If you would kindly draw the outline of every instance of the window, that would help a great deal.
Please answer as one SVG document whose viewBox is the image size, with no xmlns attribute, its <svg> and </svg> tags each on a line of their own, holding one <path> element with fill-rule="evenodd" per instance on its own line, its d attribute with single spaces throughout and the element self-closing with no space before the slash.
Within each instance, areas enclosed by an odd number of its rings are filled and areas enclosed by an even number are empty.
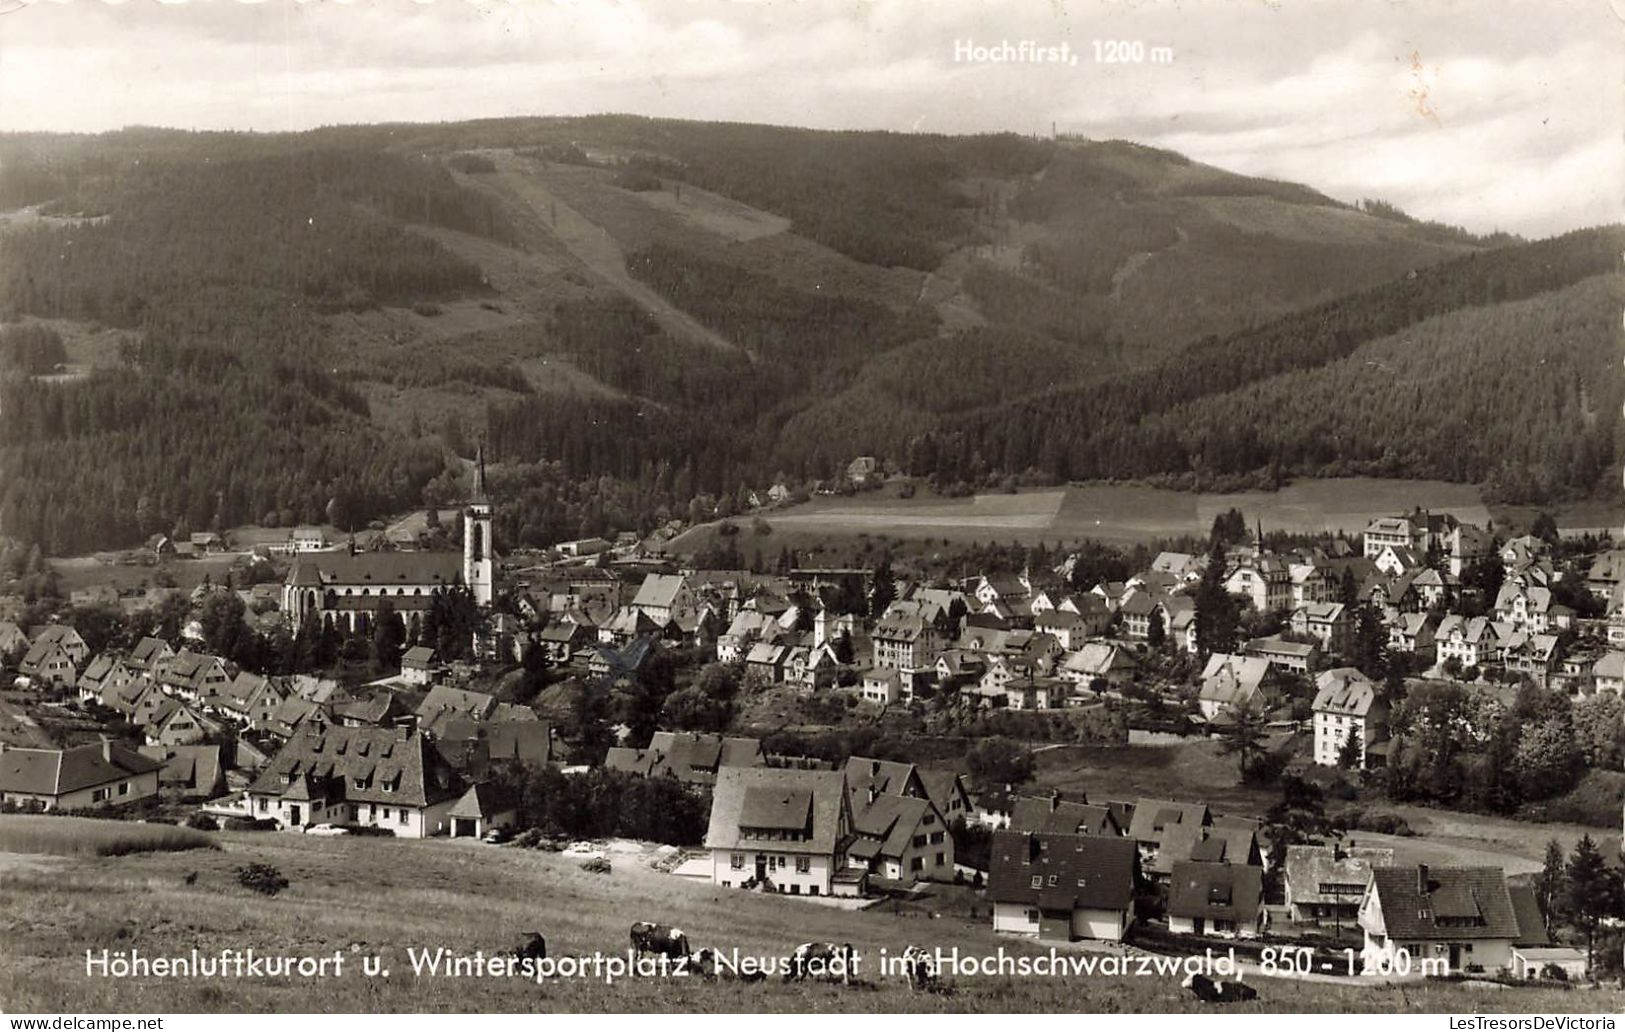
<svg viewBox="0 0 1625 1032">
<path fill-rule="evenodd" d="M 939 851 L 935 855 L 935 866 L 941 866 L 945 861 L 945 854 Z"/>
<path fill-rule="evenodd" d="M 130 786 L 128 782 L 121 782 L 118 787 L 118 794 L 121 796 L 128 795 Z"/>
<path fill-rule="evenodd" d="M 1043 887 L 1043 875 L 1034 875 L 1031 879 L 1031 888 L 1037 889 Z"/>
<path fill-rule="evenodd" d="M 809 887 L 809 895 L 816 896 L 820 895 L 820 887 L 815 884 L 810 886 Z"/>
<path fill-rule="evenodd" d="M 99 802 L 107 800 L 110 794 L 106 788 L 93 790 L 92 802 Z"/>
<path fill-rule="evenodd" d="M 1057 884 L 1057 875 L 1053 874 L 1049 874 L 1047 881 L 1047 885 L 1054 888 Z"/>
<path fill-rule="evenodd" d="M 795 865 L 796 872 L 802 874 L 810 873 L 811 867 L 811 857 L 797 857 Z"/>
<path fill-rule="evenodd" d="M 745 866 L 745 859 L 743 855 L 738 853 L 730 855 L 730 868 L 733 870 L 743 870 Z"/>
<path fill-rule="evenodd" d="M 409 824 L 410 814 L 408 810 L 402 807 L 399 812 L 399 821 L 400 825 L 405 826 Z"/>
</svg>

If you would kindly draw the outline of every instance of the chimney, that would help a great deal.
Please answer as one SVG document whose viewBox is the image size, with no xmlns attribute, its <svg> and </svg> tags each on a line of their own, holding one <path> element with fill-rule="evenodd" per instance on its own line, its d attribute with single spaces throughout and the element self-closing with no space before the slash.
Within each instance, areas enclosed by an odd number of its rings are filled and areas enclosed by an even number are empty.
<svg viewBox="0 0 1625 1032">
<path fill-rule="evenodd" d="M 880 774 L 881 768 L 881 762 L 877 759 L 871 761 L 871 776 L 876 778 Z"/>
<path fill-rule="evenodd" d="M 112 740 L 104 735 L 100 740 L 102 757 L 105 762 L 112 763 Z"/>
<path fill-rule="evenodd" d="M 877 788 L 871 784 L 867 790 L 867 799 L 868 803 L 873 804 L 877 798 L 878 792 Z"/>
<path fill-rule="evenodd" d="M 1418 884 L 1418 893 L 1425 896 L 1429 893 L 1429 867 L 1425 864 L 1417 864 Z"/>
<path fill-rule="evenodd" d="M 1050 793 L 1049 804 L 1051 812 L 1055 812 L 1058 808 L 1061 800 L 1061 793 L 1057 788 Z"/>
</svg>

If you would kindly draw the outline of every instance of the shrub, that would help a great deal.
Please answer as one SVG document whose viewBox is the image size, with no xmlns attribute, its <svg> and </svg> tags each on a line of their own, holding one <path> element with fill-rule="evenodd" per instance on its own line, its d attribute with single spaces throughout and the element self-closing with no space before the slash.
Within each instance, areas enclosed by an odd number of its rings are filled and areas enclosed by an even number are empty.
<svg viewBox="0 0 1625 1032">
<path fill-rule="evenodd" d="M 188 817 L 185 823 L 186 827 L 201 831 L 218 831 L 220 827 L 218 820 L 214 816 L 203 813 L 194 813 Z"/>
<path fill-rule="evenodd" d="M 582 870 L 590 873 L 606 875 L 612 873 L 612 864 L 607 858 L 591 858 L 579 864 Z"/>
<path fill-rule="evenodd" d="M 270 865 L 261 863 L 252 863 L 237 870 L 239 884 L 253 891 L 269 896 L 274 896 L 289 887 L 289 881 L 278 869 Z"/>
<path fill-rule="evenodd" d="M 274 831 L 278 829 L 278 824 L 274 819 L 266 818 L 227 817 L 224 823 L 224 829 L 228 831 Z"/>
<path fill-rule="evenodd" d="M 397 837 L 393 829 L 371 825 L 351 824 L 343 824 L 338 826 L 351 835 L 366 837 Z"/>
</svg>

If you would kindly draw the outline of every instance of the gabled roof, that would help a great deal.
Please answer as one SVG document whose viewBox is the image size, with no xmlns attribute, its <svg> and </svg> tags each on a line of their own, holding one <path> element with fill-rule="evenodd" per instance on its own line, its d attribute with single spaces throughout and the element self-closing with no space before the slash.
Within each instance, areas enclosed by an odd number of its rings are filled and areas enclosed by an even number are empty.
<svg viewBox="0 0 1625 1032">
<path fill-rule="evenodd" d="M 672 777 L 684 784 L 699 785 L 713 784 L 723 767 L 757 767 L 765 762 L 758 739 L 692 732 L 657 731 L 652 736 L 647 749 L 616 747 L 609 750 L 604 764 L 606 768 L 648 777 Z"/>
<path fill-rule="evenodd" d="M 686 583 L 685 578 L 679 575 L 654 573 L 646 576 L 630 604 L 634 607 L 652 607 L 669 609 L 675 604 Z"/>
<path fill-rule="evenodd" d="M 288 583 L 298 586 L 308 586 L 314 584 L 364 587 L 388 585 L 447 587 L 462 583 L 463 566 L 461 554 L 456 552 L 415 551 L 364 552 L 353 554 L 341 551 L 306 554 L 295 561 L 288 577 Z"/>
<path fill-rule="evenodd" d="M 1317 675 L 1316 682 L 1317 693 L 1312 706 L 1312 711 L 1363 717 L 1368 714 L 1376 700 L 1376 686 L 1357 668 L 1343 667 L 1324 671 Z"/>
<path fill-rule="evenodd" d="M 1032 905 L 1046 911 L 1072 912 L 1075 908 L 1126 911 L 1132 904 L 1138 868 L 1138 854 L 1133 841 L 1118 837 L 997 831 L 992 838 L 987 897 L 994 902 Z"/>
<path fill-rule="evenodd" d="M 1263 657 L 1215 653 L 1209 659 L 1203 673 L 1199 699 L 1224 705 L 1245 705 L 1259 693 L 1270 670 L 1269 661 Z"/>
<path fill-rule="evenodd" d="M 193 744 L 176 746 L 144 746 L 138 751 L 147 759 L 164 764 L 160 777 L 160 785 L 210 791 L 219 781 L 221 770 L 220 745 Z"/>
<path fill-rule="evenodd" d="M 1286 850 L 1285 865 L 1285 879 L 1294 903 L 1353 902 L 1347 895 L 1332 891 L 1322 892 L 1322 886 L 1359 886 L 1361 892 L 1369 882 L 1373 868 L 1391 866 L 1394 859 L 1394 850 L 1386 848 L 1357 847 L 1346 849 L 1315 845 L 1289 845 Z"/>
<path fill-rule="evenodd" d="M 400 662 L 402 667 L 426 668 L 434 663 L 436 654 L 433 648 L 419 645 L 408 649 L 402 654 Z"/>
<path fill-rule="evenodd" d="M 1167 913 L 1172 917 L 1226 920 L 1244 923 L 1257 920 L 1262 905 L 1263 868 L 1256 866 L 1190 861 L 1173 864 L 1169 885 Z"/>
<path fill-rule="evenodd" d="M 833 855 L 840 849 L 851 824 L 843 775 L 837 772 L 779 768 L 730 766 L 719 768 L 713 792 L 710 820 L 705 845 L 711 849 L 756 848 L 770 841 L 773 852 Z M 748 834 L 754 828 L 798 835 L 793 838 L 761 839 Z"/>
<path fill-rule="evenodd" d="M 1161 842 L 1167 829 L 1174 825 L 1182 823 L 1198 826 L 1211 824 L 1211 816 L 1206 803 L 1186 803 L 1168 800 L 1142 798 L 1136 801 L 1128 833 L 1128 838 L 1141 842 Z"/>
<path fill-rule="evenodd" d="M 1436 867 L 1418 865 L 1402 867 L 1378 867 L 1372 871 L 1372 886 L 1377 895 L 1386 936 L 1402 942 L 1438 940 L 1489 939 L 1521 940 L 1524 934 L 1502 869 L 1489 867 Z"/>
<path fill-rule="evenodd" d="M 460 689 L 445 685 L 436 685 L 430 690 L 416 710 L 419 720 L 425 722 L 456 717 L 478 720 L 488 716 L 496 704 L 495 696 L 489 694 Z"/>
<path fill-rule="evenodd" d="M 104 785 L 161 769 L 164 765 L 111 742 L 88 744 L 65 749 L 45 749 L 6 747 L 0 753 L 0 792 L 56 796 Z"/>
<path fill-rule="evenodd" d="M 301 779 L 311 779 L 313 788 L 320 788 L 329 799 L 422 807 L 461 795 L 466 786 L 421 733 L 392 728 L 333 726 L 315 718 L 305 721 L 264 769 L 248 791 L 252 794 L 278 796 L 298 786 Z"/>
<path fill-rule="evenodd" d="M 1049 834 L 1068 834 L 1121 836 L 1121 830 L 1107 807 L 1092 805 L 1083 801 L 1065 800 L 1052 796 L 1019 796 L 1011 798 L 1009 831 Z"/>
</svg>

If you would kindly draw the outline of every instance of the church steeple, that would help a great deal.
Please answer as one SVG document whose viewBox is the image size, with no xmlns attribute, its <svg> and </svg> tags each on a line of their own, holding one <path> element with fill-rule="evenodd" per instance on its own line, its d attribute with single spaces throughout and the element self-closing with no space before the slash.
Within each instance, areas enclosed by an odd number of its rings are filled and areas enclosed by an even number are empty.
<svg viewBox="0 0 1625 1032">
<path fill-rule="evenodd" d="M 485 464 L 483 450 L 483 442 L 478 446 L 471 498 L 471 502 L 482 503 L 487 502 L 486 487 Z"/>
<path fill-rule="evenodd" d="M 464 511 L 464 581 L 479 606 L 490 605 L 494 595 L 494 551 L 492 537 L 492 511 L 487 497 L 483 443 L 478 448 L 470 500 Z"/>
</svg>

